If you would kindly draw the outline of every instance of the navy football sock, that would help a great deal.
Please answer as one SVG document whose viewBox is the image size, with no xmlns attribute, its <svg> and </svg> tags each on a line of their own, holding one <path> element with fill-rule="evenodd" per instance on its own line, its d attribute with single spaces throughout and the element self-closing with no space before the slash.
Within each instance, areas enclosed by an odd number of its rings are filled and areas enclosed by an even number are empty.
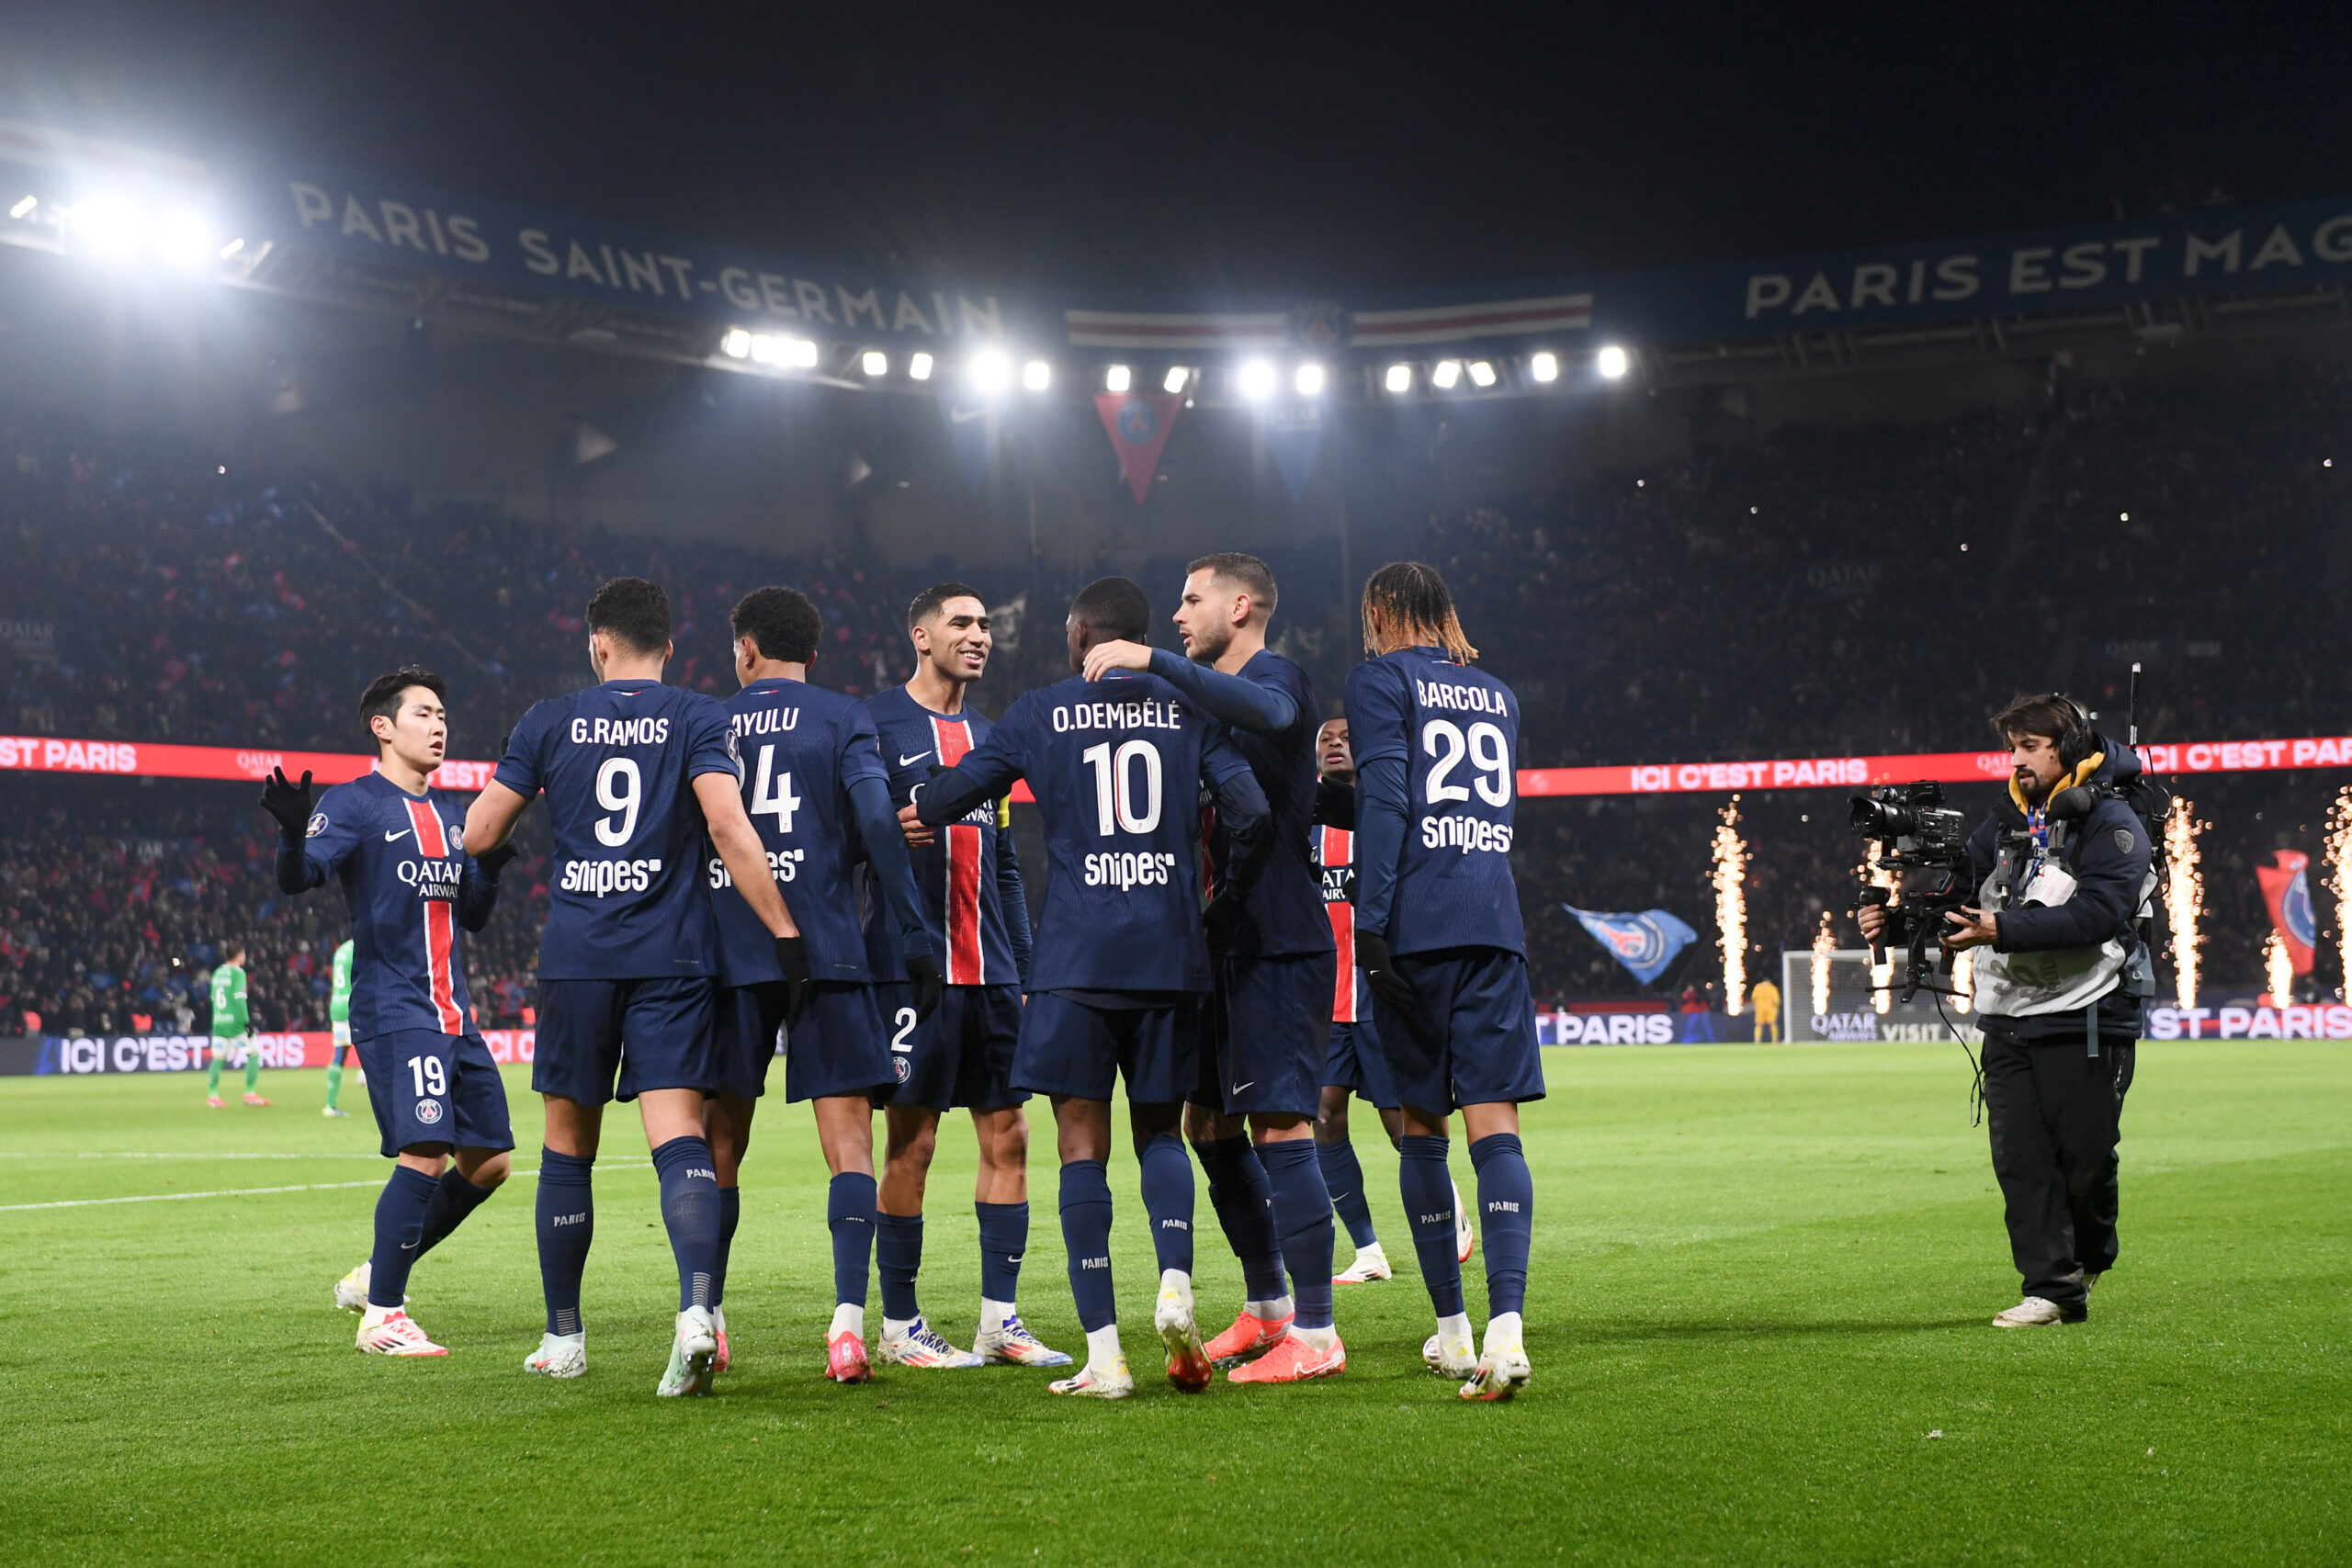
<svg viewBox="0 0 2352 1568">
<path fill-rule="evenodd" d="M 1150 1138 L 1140 1154 L 1141 1196 L 1149 1221 L 1159 1270 L 1177 1269 L 1190 1275 L 1194 1264 L 1193 1226 L 1196 1201 L 1193 1167 L 1182 1139 L 1171 1132 Z"/>
<path fill-rule="evenodd" d="M 1532 1178 L 1518 1134 L 1494 1133 L 1471 1144 L 1469 1152 L 1476 1175 L 1480 1224 L 1487 1251 L 1487 1271 L 1490 1314 L 1523 1312 L 1532 1235 Z"/>
<path fill-rule="evenodd" d="M 402 1304 L 410 1271 L 419 1248 L 425 1213 L 434 1197 L 437 1184 L 435 1179 L 406 1166 L 396 1166 L 376 1205 L 369 1294 L 370 1306 L 397 1307 Z"/>
<path fill-rule="evenodd" d="M 536 1203 L 536 1219 L 539 1258 L 547 1311 L 547 1333 L 570 1336 L 583 1332 L 581 1312 L 582 1281 L 594 1232 L 593 1172 L 594 1156 L 579 1157 L 543 1148 Z"/>
<path fill-rule="evenodd" d="M 836 1303 L 865 1307 L 867 1298 L 869 1267 L 875 1235 L 878 1187 L 873 1175 L 865 1173 L 844 1172 L 832 1177 L 828 1193 L 828 1224 L 832 1241 Z"/>
<path fill-rule="evenodd" d="M 1333 1203 L 1349 1232 L 1353 1246 L 1359 1249 L 1374 1245 L 1377 1239 L 1365 1191 L 1363 1168 L 1350 1140 L 1316 1144 L 1317 1156 Z"/>
<path fill-rule="evenodd" d="M 715 1164 L 706 1138 L 692 1134 L 671 1139 L 651 1152 L 660 1184 L 662 1217 L 678 1269 L 681 1310 L 711 1305 L 720 1224 L 718 1190 Z"/>
<path fill-rule="evenodd" d="M 1453 1185 L 1447 1162 L 1450 1140 L 1442 1136 L 1407 1134 L 1399 1140 L 1399 1189 L 1415 1248 L 1435 1313 L 1441 1318 L 1457 1316 L 1464 1313 L 1464 1296 L 1456 1244 Z"/>
<path fill-rule="evenodd" d="M 739 1187 L 721 1187 L 719 1190 L 719 1226 L 715 1271 L 711 1288 L 711 1305 L 717 1306 L 723 1304 L 727 1276 L 731 1256 L 731 1246 L 740 1222 L 741 1195 Z"/>
<path fill-rule="evenodd" d="M 1210 1200 L 1232 1250 L 1243 1267 L 1246 1298 L 1257 1302 L 1272 1302 L 1288 1293 L 1283 1281 L 1279 1243 L 1271 1211 L 1272 1191 L 1266 1172 L 1246 1136 L 1238 1135 L 1193 1144 L 1206 1175 Z"/>
<path fill-rule="evenodd" d="M 445 1170 L 425 1210 L 421 1235 L 415 1256 L 420 1258 L 452 1233 L 477 1208 L 490 1198 L 494 1189 L 478 1188 L 454 1166 Z"/>
<path fill-rule="evenodd" d="M 922 1252 L 923 1221 L 921 1215 L 904 1216 L 877 1212 L 875 1258 L 879 1276 L 885 1320 L 907 1322 L 920 1315 L 916 1285 Z"/>
<path fill-rule="evenodd" d="M 1264 1142 L 1257 1149 L 1268 1175 L 1272 1196 L 1272 1210 L 1283 1259 L 1295 1294 L 1295 1325 L 1310 1331 L 1333 1325 L 1333 1224 L 1331 1201 L 1311 1138 Z"/>
<path fill-rule="evenodd" d="M 1010 1304 L 1016 1303 L 1021 1264 L 1027 1244 L 1030 1218 L 1028 1202 L 1011 1204 L 976 1203 L 981 1250 L 981 1296 L 986 1300 Z"/>
<path fill-rule="evenodd" d="M 1113 1217 L 1113 1203 L 1103 1162 L 1091 1160 L 1068 1161 L 1060 1168 L 1060 1212 L 1071 1288 L 1082 1328 L 1090 1334 L 1114 1324 L 1116 1316 L 1109 1248 Z"/>
</svg>

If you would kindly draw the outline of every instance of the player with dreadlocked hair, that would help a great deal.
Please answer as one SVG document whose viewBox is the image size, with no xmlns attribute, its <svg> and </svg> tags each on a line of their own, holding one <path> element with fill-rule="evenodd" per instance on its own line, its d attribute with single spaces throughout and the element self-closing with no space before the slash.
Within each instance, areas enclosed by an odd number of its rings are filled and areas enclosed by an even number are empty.
<svg viewBox="0 0 2352 1568">
<path fill-rule="evenodd" d="M 1400 1192 L 1438 1324 L 1423 1352 L 1431 1371 L 1463 1382 L 1463 1399 L 1507 1400 L 1530 1380 L 1521 1324 L 1532 1229 L 1532 1181 L 1520 1142 L 1518 1104 L 1544 1095 L 1519 902 L 1508 859 L 1513 830 L 1519 702 L 1506 685 L 1479 670 L 1442 575 L 1424 562 L 1392 562 L 1371 576 L 1363 599 L 1367 660 L 1350 673 L 1345 704 L 1357 769 L 1355 958 L 1373 994 L 1377 1034 L 1401 1105 Z M 1450 1112 L 1463 1111 L 1488 1252 L 1489 1317 L 1482 1350 L 1476 1349 L 1464 1301 L 1448 1158 Z"/>
</svg>

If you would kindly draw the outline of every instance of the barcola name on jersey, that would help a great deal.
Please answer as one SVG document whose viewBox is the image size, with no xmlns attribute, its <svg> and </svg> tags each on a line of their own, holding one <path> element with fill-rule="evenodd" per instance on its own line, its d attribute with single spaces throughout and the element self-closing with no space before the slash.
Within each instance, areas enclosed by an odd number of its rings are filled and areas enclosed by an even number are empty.
<svg viewBox="0 0 2352 1568">
<path fill-rule="evenodd" d="M 669 737 L 669 719 L 665 716 L 655 716 L 618 719 L 575 717 L 571 721 L 569 738 L 572 743 L 623 747 L 666 744 Z"/>
<path fill-rule="evenodd" d="M 1126 702 L 1109 701 L 1057 705 L 1052 709 L 1052 725 L 1057 733 L 1092 729 L 1154 729 L 1181 730 L 1185 710 L 1173 704 L 1155 699 Z"/>
<path fill-rule="evenodd" d="M 1472 817 L 1455 816 L 1427 816 L 1420 818 L 1420 838 L 1425 850 L 1458 849 L 1464 855 L 1477 850 L 1508 853 L 1511 848 L 1512 826 Z"/>
<path fill-rule="evenodd" d="M 1415 683 L 1417 699 L 1420 706 L 1463 711 L 1487 713 L 1508 716 L 1509 710 L 1503 693 L 1484 687 L 1457 685 L 1416 680 Z"/>
<path fill-rule="evenodd" d="M 601 897 L 616 893 L 645 892 L 662 870 L 662 861 L 656 859 L 576 861 L 566 862 L 558 890 Z"/>
<path fill-rule="evenodd" d="M 1092 852 L 1085 855 L 1085 884 L 1090 886 L 1111 886 L 1125 890 L 1139 886 L 1166 886 L 1172 880 L 1179 859 L 1174 853 L 1148 852 Z"/>
</svg>

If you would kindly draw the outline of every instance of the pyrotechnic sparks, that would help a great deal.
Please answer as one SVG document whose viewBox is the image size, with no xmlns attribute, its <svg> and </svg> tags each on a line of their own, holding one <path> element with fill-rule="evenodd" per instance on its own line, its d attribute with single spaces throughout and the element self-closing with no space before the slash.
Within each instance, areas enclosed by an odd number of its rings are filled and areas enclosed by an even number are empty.
<svg viewBox="0 0 2352 1568">
<path fill-rule="evenodd" d="M 1831 913 L 1824 909 L 1813 940 L 1810 967 L 1811 1013 L 1818 1019 L 1830 1011 L 1832 960 L 1837 945 Z"/>
<path fill-rule="evenodd" d="M 1888 946 L 1883 962 L 1873 957 L 1870 969 L 1873 1010 L 1882 1016 L 1890 1012 L 1893 999 L 1892 989 L 1895 960 L 1894 947 Z M 1892 909 L 1900 899 L 1900 877 L 1897 872 L 1879 864 L 1880 844 L 1872 843 L 1865 864 L 1857 867 L 1857 875 L 1866 877 L 1870 885 L 1886 890 L 1888 894 L 1887 908 Z"/>
<path fill-rule="evenodd" d="M 1959 951 L 1954 956 L 1951 967 L 1951 979 L 1954 991 L 1952 1004 L 1957 1013 L 1965 1014 L 1973 1008 L 1973 948 L 1966 948 Z"/>
<path fill-rule="evenodd" d="M 1747 954 L 1745 879 L 1750 851 L 1738 833 L 1737 795 L 1723 809 L 1713 844 L 1713 866 L 1711 877 L 1715 890 L 1726 1013 L 1736 1018 L 1745 1007 Z"/>
<path fill-rule="evenodd" d="M 2168 813 L 2165 829 L 2166 874 L 2165 899 L 2175 971 L 2177 1006 L 2184 1010 L 2195 1008 L 2199 984 L 2199 923 L 2201 918 L 2203 889 L 2197 837 L 2211 825 L 2195 820 L 2190 801 L 2176 795 Z"/>
<path fill-rule="evenodd" d="M 2346 785 L 2329 810 L 2324 850 L 2325 881 L 2335 899 L 2345 996 L 2352 1000 L 2352 785 Z"/>
<path fill-rule="evenodd" d="M 2274 930 L 2266 935 L 2265 960 L 2268 989 L 2267 1005 L 2282 1008 L 2290 1004 L 2294 975 L 2292 957 L 2278 932 Z"/>
</svg>

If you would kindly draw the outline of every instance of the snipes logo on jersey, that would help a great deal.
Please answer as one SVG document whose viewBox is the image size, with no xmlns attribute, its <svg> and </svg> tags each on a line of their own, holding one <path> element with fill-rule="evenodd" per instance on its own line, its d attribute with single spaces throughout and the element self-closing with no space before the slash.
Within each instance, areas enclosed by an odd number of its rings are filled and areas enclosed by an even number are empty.
<svg viewBox="0 0 2352 1568">
<path fill-rule="evenodd" d="M 613 894 L 646 891 L 662 872 L 662 861 L 656 859 L 566 862 L 558 890 L 599 897 Z"/>
<path fill-rule="evenodd" d="M 1179 858 L 1171 852 L 1093 852 L 1085 857 L 1085 884 L 1090 886 L 1107 886 L 1125 890 L 1138 886 L 1165 886 L 1171 881 Z"/>
</svg>

